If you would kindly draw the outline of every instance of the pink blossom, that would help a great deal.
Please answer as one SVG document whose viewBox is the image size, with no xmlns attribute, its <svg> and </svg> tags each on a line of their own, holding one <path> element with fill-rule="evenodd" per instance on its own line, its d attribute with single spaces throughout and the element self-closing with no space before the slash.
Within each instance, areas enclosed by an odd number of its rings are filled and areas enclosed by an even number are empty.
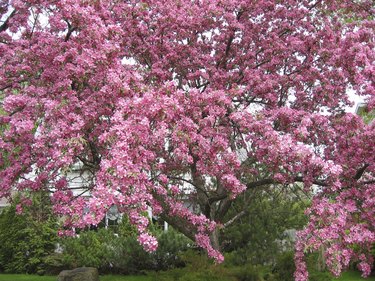
<svg viewBox="0 0 375 281">
<path fill-rule="evenodd" d="M 151 236 L 150 235 L 146 233 L 143 233 L 139 235 L 138 238 L 139 243 L 142 245 L 147 252 L 152 252 L 156 250 L 158 246 L 158 243 L 155 237 Z"/>
</svg>

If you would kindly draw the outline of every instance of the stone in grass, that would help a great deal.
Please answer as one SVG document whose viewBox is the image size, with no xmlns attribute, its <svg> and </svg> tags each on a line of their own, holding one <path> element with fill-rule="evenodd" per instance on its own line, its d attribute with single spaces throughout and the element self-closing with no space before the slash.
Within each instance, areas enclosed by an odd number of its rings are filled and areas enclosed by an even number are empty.
<svg viewBox="0 0 375 281">
<path fill-rule="evenodd" d="M 99 276 L 98 271 L 96 268 L 90 267 L 80 267 L 82 268 L 78 268 L 71 270 L 65 270 L 61 272 L 58 276 L 58 277 L 57 281 L 99 281 Z"/>
</svg>

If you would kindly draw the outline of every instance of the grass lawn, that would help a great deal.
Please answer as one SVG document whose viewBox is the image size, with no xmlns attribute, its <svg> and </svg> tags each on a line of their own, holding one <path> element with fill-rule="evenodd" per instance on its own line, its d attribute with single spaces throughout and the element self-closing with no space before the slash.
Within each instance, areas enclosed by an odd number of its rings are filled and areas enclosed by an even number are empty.
<svg viewBox="0 0 375 281">
<path fill-rule="evenodd" d="M 0 281 L 55 281 L 58 279 L 54 276 L 41 276 L 35 275 L 17 274 L 0 274 Z"/>
<path fill-rule="evenodd" d="M 54 276 L 40 276 L 34 275 L 12 274 L 0 274 L 0 281 L 56 281 L 58 277 Z M 100 281 L 149 281 L 158 280 L 154 277 L 148 276 L 131 276 L 109 275 L 100 276 Z M 375 281 L 375 277 L 372 277 L 365 279 L 360 276 L 360 273 L 351 271 L 350 272 L 346 272 L 339 278 L 332 280 L 335 281 Z"/>
<path fill-rule="evenodd" d="M 103 276 L 100 276 L 100 281 L 149 281 L 154 280 L 149 276 L 130 276 L 112 275 L 107 275 Z M 0 281 L 2 281 L 1 278 Z"/>
<path fill-rule="evenodd" d="M 375 281 L 375 277 L 371 277 L 364 279 L 366 278 L 362 278 L 360 273 L 358 272 L 352 271 L 348 271 L 350 272 L 345 272 L 340 278 L 334 279 L 332 280 L 341 281 L 363 281 L 365 280 L 370 281 Z"/>
<path fill-rule="evenodd" d="M 54 276 L 40 276 L 36 275 L 16 274 L 0 274 L 0 281 L 56 281 L 58 277 Z M 100 281 L 150 281 L 153 279 L 149 276 L 127 276 L 107 275 L 105 276 L 100 276 Z"/>
</svg>

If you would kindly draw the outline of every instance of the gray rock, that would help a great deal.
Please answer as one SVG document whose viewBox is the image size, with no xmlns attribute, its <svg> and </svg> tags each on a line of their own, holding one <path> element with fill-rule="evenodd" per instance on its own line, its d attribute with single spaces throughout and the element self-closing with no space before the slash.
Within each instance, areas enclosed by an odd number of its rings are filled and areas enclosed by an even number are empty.
<svg viewBox="0 0 375 281">
<path fill-rule="evenodd" d="M 90 267 L 80 267 L 82 268 L 78 268 L 71 270 L 65 270 L 61 272 L 58 276 L 58 277 L 57 281 L 99 281 L 99 276 L 98 271 L 96 268 Z"/>
</svg>

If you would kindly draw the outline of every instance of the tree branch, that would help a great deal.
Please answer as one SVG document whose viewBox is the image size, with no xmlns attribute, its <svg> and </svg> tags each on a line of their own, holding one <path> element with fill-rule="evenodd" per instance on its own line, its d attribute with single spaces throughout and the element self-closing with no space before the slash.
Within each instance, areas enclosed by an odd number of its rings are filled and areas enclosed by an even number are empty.
<svg viewBox="0 0 375 281">
<path fill-rule="evenodd" d="M 71 34 L 78 28 L 72 26 L 67 20 L 66 22 L 68 26 L 68 31 L 65 37 L 64 41 L 67 42 L 70 38 Z"/>
<path fill-rule="evenodd" d="M 313 180 L 313 182 L 312 183 L 319 186 L 323 186 L 325 187 L 329 185 L 324 181 L 322 180 Z M 298 176 L 294 178 L 294 181 L 297 182 L 304 182 L 304 181 L 302 176 Z"/>
<path fill-rule="evenodd" d="M 2 32 L 6 30 L 9 26 L 8 27 L 9 21 L 16 13 L 16 10 L 13 10 L 12 12 L 2 25 L 0 27 L 0 32 Z"/>
<path fill-rule="evenodd" d="M 10 117 L 16 114 L 17 113 L 22 111 L 26 106 L 27 105 L 23 106 L 19 108 L 18 108 L 9 114 L 9 118 Z"/>
<path fill-rule="evenodd" d="M 228 197 L 228 194 L 227 193 L 223 193 L 221 194 L 217 194 L 219 195 L 209 197 L 208 202 L 210 205 L 215 202 L 222 200 Z"/>
<path fill-rule="evenodd" d="M 182 233 L 187 237 L 194 241 L 195 241 L 195 235 L 197 231 L 196 227 L 192 224 L 183 220 L 179 217 L 174 215 L 170 215 L 170 207 L 163 196 L 160 195 L 155 192 L 152 192 L 154 199 L 156 199 L 162 207 L 163 208 L 163 212 L 159 215 L 161 219 L 165 221 L 173 227 L 178 231 Z"/>
<path fill-rule="evenodd" d="M 237 220 L 245 215 L 247 212 L 243 210 L 244 211 L 242 211 L 234 216 L 234 217 L 229 220 L 225 223 L 223 224 L 224 228 L 225 228 L 231 225 Z"/>
<path fill-rule="evenodd" d="M 230 207 L 232 206 L 233 200 L 228 199 L 230 198 L 225 198 L 225 199 L 221 201 L 216 211 L 215 216 L 213 219 L 217 221 L 222 221 L 222 220 L 227 213 Z"/>
<path fill-rule="evenodd" d="M 170 216 L 164 213 L 163 212 L 160 216 L 162 220 L 166 221 L 169 224 L 178 231 L 185 235 L 187 237 L 194 241 L 195 241 L 195 234 L 197 233 L 197 229 L 191 224 L 190 224 L 178 217 L 172 216 Z"/>
<path fill-rule="evenodd" d="M 248 189 L 250 189 L 258 187 L 265 185 L 268 185 L 278 183 L 274 181 L 276 180 L 270 179 L 264 179 L 262 180 L 261 180 L 249 183 L 246 185 Z"/>
<path fill-rule="evenodd" d="M 370 165 L 366 163 L 363 167 L 358 170 L 356 174 L 353 178 L 353 179 L 358 180 L 360 179 L 367 168 L 367 167 L 371 166 Z"/>
<path fill-rule="evenodd" d="M 370 181 L 360 182 L 363 184 L 374 184 L 375 182 L 375 180 L 368 180 Z"/>
<path fill-rule="evenodd" d="M 184 181 L 184 182 L 188 183 L 197 188 L 199 188 L 195 186 L 193 182 L 184 178 L 180 177 L 171 176 L 167 175 L 167 178 L 174 180 Z"/>
</svg>

